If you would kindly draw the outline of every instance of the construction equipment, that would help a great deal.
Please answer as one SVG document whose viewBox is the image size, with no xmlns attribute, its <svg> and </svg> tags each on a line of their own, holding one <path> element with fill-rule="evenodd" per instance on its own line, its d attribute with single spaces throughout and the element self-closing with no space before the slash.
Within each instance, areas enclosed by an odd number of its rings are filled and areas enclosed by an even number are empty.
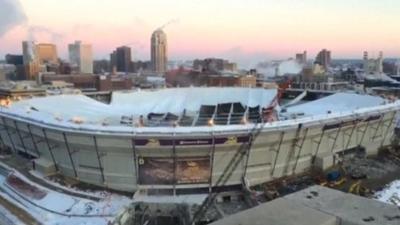
<svg viewBox="0 0 400 225">
<path fill-rule="evenodd" d="M 334 181 L 338 180 L 341 176 L 340 172 L 335 170 L 336 171 L 332 171 L 328 173 L 326 177 L 327 177 L 327 180 L 331 182 Z"/>
<path fill-rule="evenodd" d="M 344 184 L 347 180 L 347 178 L 338 170 L 332 170 L 326 174 L 325 178 L 319 180 L 319 184 L 322 186 L 327 186 L 333 188 L 335 188 Z"/>
<path fill-rule="evenodd" d="M 248 143 L 245 143 L 240 146 L 231 160 L 226 167 L 223 172 L 214 185 L 217 186 L 224 186 L 230 178 L 237 167 L 246 155 L 249 154 L 252 142 L 261 132 L 265 124 L 264 122 L 258 129 L 258 124 L 256 123 L 253 129 L 249 133 L 251 134 Z M 200 221 L 204 217 L 207 212 L 209 208 L 214 202 L 215 198 L 217 197 L 217 193 L 210 192 L 209 194 L 197 211 L 194 214 L 191 224 L 195 224 Z"/>
<path fill-rule="evenodd" d="M 343 184 L 347 181 L 346 177 L 341 177 L 341 178 L 335 181 L 328 183 L 328 186 L 332 188 L 337 187 Z"/>
<path fill-rule="evenodd" d="M 265 109 L 270 112 L 263 116 L 267 118 L 258 128 L 259 123 L 255 122 L 254 127 L 249 132 L 250 135 L 248 143 L 243 143 L 238 149 L 233 157 L 226 167 L 223 172 L 214 185 L 215 186 L 224 186 L 230 178 L 237 167 L 247 154 L 247 157 L 249 157 L 251 147 L 253 142 L 259 135 L 264 127 L 266 123 L 264 122 L 270 121 L 272 115 L 270 113 L 278 104 L 283 92 L 286 88 L 279 90 L 275 97 L 269 104 Z M 211 191 L 207 197 L 199 208 L 195 213 L 192 220 L 191 224 L 194 224 L 202 219 L 205 215 L 207 211 L 216 198 L 217 194 Z M 246 174 L 246 167 L 243 175 L 245 178 Z M 301 125 L 298 126 L 301 128 Z"/>
<path fill-rule="evenodd" d="M 359 195 L 360 192 L 361 180 L 360 180 L 356 182 L 351 185 L 348 191 L 348 193 L 351 193 Z"/>
<path fill-rule="evenodd" d="M 363 181 L 359 180 L 358 181 L 352 184 L 349 189 L 348 192 L 354 194 L 367 197 L 368 195 L 369 197 L 372 193 L 372 191 L 364 186 L 363 187 L 362 182 Z"/>
</svg>

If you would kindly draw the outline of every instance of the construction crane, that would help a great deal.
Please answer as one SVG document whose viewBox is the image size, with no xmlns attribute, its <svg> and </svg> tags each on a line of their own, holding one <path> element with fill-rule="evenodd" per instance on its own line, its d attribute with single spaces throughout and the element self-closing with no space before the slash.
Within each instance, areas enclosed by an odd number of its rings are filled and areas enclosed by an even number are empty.
<svg viewBox="0 0 400 225">
<path fill-rule="evenodd" d="M 175 18 L 175 19 L 170 20 L 158 28 L 157 29 L 157 30 L 161 30 L 168 26 L 172 24 L 179 23 L 180 19 L 179 21 L 179 18 Z"/>
<path fill-rule="evenodd" d="M 215 186 L 224 186 L 230 178 L 236 169 L 239 164 L 250 150 L 251 143 L 261 132 L 263 126 L 257 129 L 257 123 L 251 131 L 251 135 L 248 142 L 241 145 L 237 150 L 235 154 L 224 170 L 222 174 L 218 179 L 215 184 Z M 209 194 L 202 204 L 199 209 L 194 215 L 191 224 L 194 224 L 199 221 L 204 217 L 212 203 L 213 203 L 218 194 L 211 192 Z"/>
<path fill-rule="evenodd" d="M 216 180 L 215 186 L 225 186 L 227 182 L 230 178 L 238 166 L 245 156 L 249 157 L 251 146 L 253 142 L 259 135 L 263 129 L 266 123 L 262 123 L 262 124 L 258 129 L 258 123 L 256 123 L 252 129 L 249 133 L 250 133 L 249 141 L 241 145 L 237 150 L 235 154 L 230 161 L 217 181 Z M 216 198 L 217 194 L 211 191 L 200 207 L 195 213 L 192 220 L 191 224 L 194 225 L 203 218 L 212 204 Z M 279 91 L 276 97 L 271 101 L 267 108 L 275 107 L 278 104 L 277 101 L 279 98 Z M 242 178 L 244 181 L 245 172 Z"/>
</svg>

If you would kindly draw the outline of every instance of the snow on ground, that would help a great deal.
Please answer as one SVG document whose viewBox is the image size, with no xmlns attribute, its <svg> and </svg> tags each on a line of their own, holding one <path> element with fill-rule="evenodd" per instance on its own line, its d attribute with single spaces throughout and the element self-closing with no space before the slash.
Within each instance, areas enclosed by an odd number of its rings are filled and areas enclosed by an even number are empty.
<svg viewBox="0 0 400 225">
<path fill-rule="evenodd" d="M 130 204 L 132 200 L 126 197 L 111 194 L 107 197 L 100 201 L 94 201 L 61 193 L 48 189 L 30 181 L 17 171 L 13 170 L 2 170 L 0 178 L 0 183 L 1 195 L 29 213 L 40 222 L 46 225 L 104 225 L 113 220 L 114 217 L 126 206 Z M 19 189 L 7 182 L 7 178 L 6 173 L 10 173 L 20 179 L 28 188 L 24 189 L 32 190 L 33 187 L 45 192 L 45 196 L 41 198 L 35 198 Z"/>
<path fill-rule="evenodd" d="M 179 203 L 196 204 L 201 205 L 206 198 L 207 198 L 208 194 L 196 194 L 186 195 L 166 196 L 155 196 L 139 195 L 139 194 L 134 196 L 134 200 L 135 202 L 156 203 L 172 203 L 181 204 Z"/>
<path fill-rule="evenodd" d="M 12 174 L 23 180 L 33 186 L 37 187 L 44 191 L 48 193 L 44 198 L 40 199 L 31 198 L 30 196 L 24 195 L 29 201 L 33 202 L 38 205 L 43 206 L 48 209 L 60 213 L 71 215 L 75 214 L 82 215 L 114 215 L 118 212 L 116 211 L 123 206 L 128 204 L 130 200 L 124 197 L 114 195 L 114 196 L 111 195 L 103 200 L 98 202 L 81 198 L 71 196 L 48 189 L 40 186 L 32 182 L 16 171 L 12 171 Z M 17 191 L 12 186 L 8 184 L 3 182 L 0 186 L 5 188 L 6 190 Z M 64 204 L 60 204 L 61 201 Z M 23 193 L 19 193 L 23 195 Z"/>
<path fill-rule="evenodd" d="M 209 194 L 197 194 L 187 195 L 165 196 L 155 196 L 141 195 L 140 192 L 135 192 L 138 193 L 134 195 L 133 200 L 135 202 L 158 203 L 182 203 L 197 204 L 201 204 L 206 198 Z M 48 179 L 50 178 L 44 177 L 41 173 L 37 171 L 32 170 L 28 172 L 37 178 L 42 180 L 44 182 L 48 183 L 53 186 L 67 191 L 82 195 L 103 199 L 110 198 L 108 197 L 113 194 L 105 191 L 84 191 L 74 187 L 67 187 L 60 184 L 55 181 Z"/>
<path fill-rule="evenodd" d="M 75 187 L 70 186 L 66 186 L 62 185 L 59 183 L 46 177 L 41 173 L 37 171 L 33 170 L 30 170 L 29 173 L 33 176 L 45 182 L 54 187 L 56 187 L 69 192 L 87 196 L 87 197 L 91 197 L 103 199 L 107 198 L 112 194 L 106 191 L 84 191 L 79 189 Z"/>
<path fill-rule="evenodd" d="M 376 193 L 375 194 L 375 198 L 380 201 L 386 203 L 395 205 L 400 206 L 400 180 L 396 180 L 398 181 L 395 181 L 386 186 L 383 190 Z"/>
<path fill-rule="evenodd" d="M 196 204 L 200 205 L 206 198 L 207 194 L 186 195 L 176 196 L 154 196 L 140 195 L 138 191 L 133 199 L 114 194 L 107 192 L 88 192 L 80 190 L 68 190 L 76 193 L 99 197 L 102 200 L 96 201 L 82 198 L 61 193 L 44 187 L 31 181 L 17 171 L 0 162 L 0 195 L 28 213 L 39 222 L 45 225 L 106 225 L 111 221 L 130 204 L 134 202 L 159 203 L 178 203 Z M 17 219 L 11 214 L 4 209 L 0 208 L 0 225 L 2 221 L 2 215 L 5 215 L 4 219 L 13 222 L 9 224 L 19 224 Z M 47 179 L 40 174 L 32 171 L 30 173 L 58 188 L 66 189 L 68 188 Z M 8 177 L 16 177 L 22 185 L 15 187 Z M 39 197 L 32 195 L 32 192 L 40 192 Z"/>
<path fill-rule="evenodd" d="M 24 223 L 22 222 L 5 208 L 1 205 L 0 206 L 0 224 L 5 225 L 24 225 Z"/>
</svg>

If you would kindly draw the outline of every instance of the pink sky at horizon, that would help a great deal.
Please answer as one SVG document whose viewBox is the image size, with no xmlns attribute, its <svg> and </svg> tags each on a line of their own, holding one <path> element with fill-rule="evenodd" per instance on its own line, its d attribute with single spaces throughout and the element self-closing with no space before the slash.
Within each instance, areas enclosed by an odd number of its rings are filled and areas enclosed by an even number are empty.
<svg viewBox="0 0 400 225">
<path fill-rule="evenodd" d="M 57 44 L 59 53 L 62 58 L 67 58 L 67 44 L 77 40 L 92 44 L 96 58 L 108 58 L 108 54 L 116 47 L 130 43 L 136 43 L 132 46 L 134 58 L 145 60 L 149 59 L 150 38 L 152 31 L 170 20 L 179 20 L 165 28 L 168 38 L 170 60 L 193 59 L 199 57 L 223 57 L 244 63 L 257 60 L 292 58 L 296 52 L 308 51 L 311 58 L 321 49 L 326 48 L 331 50 L 334 58 L 361 58 L 363 50 L 367 50 L 376 55 L 381 49 L 386 57 L 400 57 L 400 32 L 398 28 L 400 1 L 392 0 L 366 0 L 362 1 L 352 0 L 319 1 L 315 0 L 282 0 L 278 1 L 268 0 L 201 0 L 149 0 L 143 1 L 131 0 L 41 0 L 23 0 L 21 3 L 27 18 L 25 23 L 13 28 L 0 38 L 0 57 L 7 53 L 21 54 L 21 42 L 28 37 L 27 26 L 42 26 L 52 32 L 35 32 L 36 42 L 53 42 Z M 50 33 L 57 33 L 56 37 Z"/>
</svg>

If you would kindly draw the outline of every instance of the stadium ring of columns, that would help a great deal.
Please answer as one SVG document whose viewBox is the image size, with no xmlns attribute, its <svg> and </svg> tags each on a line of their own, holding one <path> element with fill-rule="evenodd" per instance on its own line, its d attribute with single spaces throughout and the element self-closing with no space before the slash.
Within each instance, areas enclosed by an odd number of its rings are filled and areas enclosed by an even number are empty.
<svg viewBox="0 0 400 225">
<path fill-rule="evenodd" d="M 240 185 L 245 179 L 250 186 L 260 184 L 284 176 L 303 172 L 311 168 L 319 158 L 332 158 L 339 153 L 358 146 L 363 146 L 368 154 L 375 154 L 379 148 L 390 144 L 397 116 L 398 104 L 388 104 L 377 109 L 344 117 L 328 118 L 321 120 L 305 120 L 305 122 L 289 123 L 282 121 L 276 126 L 269 124 L 256 124 L 251 130 L 248 125 L 245 129 L 218 131 L 201 132 L 194 129 L 191 133 L 179 132 L 179 126 L 173 133 L 123 133 L 76 129 L 42 123 L 2 112 L 0 114 L 0 143 L 14 152 L 20 152 L 36 157 L 36 168 L 45 170 L 50 169 L 83 182 L 123 191 L 134 191 L 140 189 L 166 189 L 175 191 L 190 188 L 202 188 L 210 190 L 214 187 L 226 185 Z"/>
</svg>

